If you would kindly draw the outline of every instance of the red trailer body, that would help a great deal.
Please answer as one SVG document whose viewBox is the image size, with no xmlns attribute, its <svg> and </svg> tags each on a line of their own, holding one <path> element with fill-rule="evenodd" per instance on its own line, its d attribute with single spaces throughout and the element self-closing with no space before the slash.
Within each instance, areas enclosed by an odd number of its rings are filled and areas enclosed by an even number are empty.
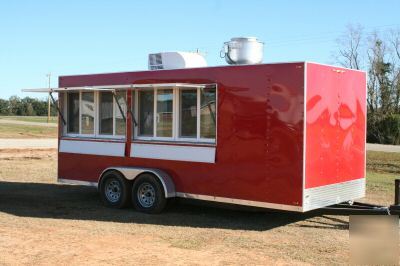
<svg viewBox="0 0 400 266">
<path fill-rule="evenodd" d="M 160 170 L 168 179 L 166 197 L 182 197 L 294 211 L 305 211 L 363 197 L 365 193 L 366 80 L 365 72 L 307 62 L 211 67 L 186 69 L 146 71 L 59 77 L 59 87 L 72 88 L 78 87 L 115 88 L 125 86 L 128 108 L 135 109 L 135 102 L 131 100 L 139 84 L 193 84 L 216 84 L 216 132 L 215 143 L 135 139 L 135 127 L 131 115 L 127 114 L 126 133 L 123 139 L 76 136 L 67 136 L 60 118 L 58 165 L 58 181 L 97 185 L 102 174 L 107 169 L 129 169 L 139 168 Z M 59 95 L 64 117 L 68 115 L 65 104 L 67 89 Z"/>
</svg>

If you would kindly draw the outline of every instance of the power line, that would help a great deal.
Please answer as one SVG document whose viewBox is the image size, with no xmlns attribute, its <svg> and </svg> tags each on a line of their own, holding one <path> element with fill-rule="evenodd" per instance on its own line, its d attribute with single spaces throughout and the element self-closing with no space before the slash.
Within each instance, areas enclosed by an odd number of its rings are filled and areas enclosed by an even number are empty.
<svg viewBox="0 0 400 266">
<path fill-rule="evenodd" d="M 267 46 L 271 46 L 291 44 L 295 43 L 304 42 L 319 42 L 317 43 L 325 42 L 329 42 L 340 37 L 340 35 L 344 35 L 347 33 L 345 29 L 340 31 L 336 31 L 322 32 L 317 34 L 293 35 L 285 35 L 290 38 L 280 38 L 274 39 L 264 40 Z M 364 36 L 372 36 L 375 30 L 391 27 L 389 29 L 385 29 L 377 32 L 379 33 L 386 32 L 393 30 L 393 29 L 400 26 L 400 24 L 389 24 L 387 25 L 362 27 L 363 31 L 367 31 L 367 33 L 364 33 Z M 199 47 L 200 49 L 211 48 L 215 48 L 223 45 L 216 44 L 212 44 L 208 43 Z M 336 37 L 332 37 L 333 34 Z"/>
</svg>

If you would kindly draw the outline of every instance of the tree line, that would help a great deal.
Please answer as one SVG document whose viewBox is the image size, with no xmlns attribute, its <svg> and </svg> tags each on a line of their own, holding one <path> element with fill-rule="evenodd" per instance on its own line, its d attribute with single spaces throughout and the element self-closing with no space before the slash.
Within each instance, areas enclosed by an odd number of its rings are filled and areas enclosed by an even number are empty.
<svg viewBox="0 0 400 266">
<path fill-rule="evenodd" d="M 11 96 L 8 100 L 4 99 L 0 99 L 0 115 L 9 116 L 47 116 L 48 108 L 48 104 L 47 100 L 42 100 L 34 98 L 28 97 L 20 98 L 17 96 Z M 51 116 L 57 116 L 57 111 L 54 105 L 51 104 L 50 112 Z"/>
<path fill-rule="evenodd" d="M 380 32 L 376 31 L 370 32 L 365 31 L 363 27 L 359 25 L 350 25 L 344 34 L 337 39 L 338 47 L 338 51 L 334 53 L 337 62 L 344 67 L 366 71 L 368 75 L 367 90 L 367 141 L 372 143 L 393 144 L 400 144 L 400 30 L 391 29 Z"/>
</svg>

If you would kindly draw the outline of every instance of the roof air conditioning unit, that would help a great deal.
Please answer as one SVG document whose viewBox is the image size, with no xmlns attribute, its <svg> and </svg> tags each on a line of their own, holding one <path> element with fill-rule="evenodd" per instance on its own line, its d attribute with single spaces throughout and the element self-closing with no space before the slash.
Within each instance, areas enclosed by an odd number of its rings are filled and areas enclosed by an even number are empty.
<svg viewBox="0 0 400 266">
<path fill-rule="evenodd" d="M 163 52 L 159 53 L 149 54 L 148 65 L 149 70 L 172 69 L 190 68 L 203 67 L 207 66 L 207 63 L 205 59 L 201 54 L 194 52 Z"/>
</svg>

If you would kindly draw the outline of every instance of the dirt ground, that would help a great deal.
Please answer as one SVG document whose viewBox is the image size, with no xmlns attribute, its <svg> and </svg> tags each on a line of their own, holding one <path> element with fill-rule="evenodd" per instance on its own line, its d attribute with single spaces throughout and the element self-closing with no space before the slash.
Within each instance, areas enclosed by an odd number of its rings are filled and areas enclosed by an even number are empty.
<svg viewBox="0 0 400 266">
<path fill-rule="evenodd" d="M 55 183 L 56 169 L 56 153 L 55 149 L 45 150 L 10 150 L 0 150 L 0 264 L 51 265 L 91 264 L 104 265 L 138 264 L 147 265 L 272 265 L 316 265 L 347 264 L 349 255 L 348 217 L 326 215 L 322 213 L 301 214 L 248 210 L 235 210 L 218 208 L 214 205 L 194 204 L 190 202 L 176 202 L 162 215 L 148 215 L 136 212 L 132 209 L 115 210 L 103 207 L 95 189 L 86 187 L 61 185 Z M 386 200 L 393 195 L 385 195 L 382 199 Z"/>
</svg>

